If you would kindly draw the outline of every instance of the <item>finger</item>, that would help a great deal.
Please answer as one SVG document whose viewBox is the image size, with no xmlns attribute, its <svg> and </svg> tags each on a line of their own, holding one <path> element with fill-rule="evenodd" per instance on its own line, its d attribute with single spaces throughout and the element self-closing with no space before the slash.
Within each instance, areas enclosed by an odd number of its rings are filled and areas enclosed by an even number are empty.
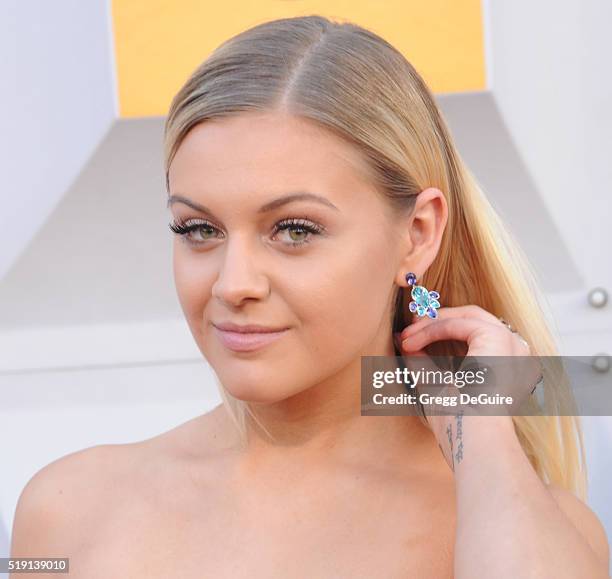
<svg viewBox="0 0 612 579">
<path fill-rule="evenodd" d="M 501 327 L 505 327 L 503 323 L 494 315 L 477 305 L 466 305 L 464 306 L 442 307 L 437 310 L 438 318 L 433 319 L 426 316 L 420 317 L 415 313 L 413 313 L 413 321 L 401 333 L 401 339 L 403 340 L 414 331 L 421 328 L 424 324 L 438 323 L 441 319 L 458 318 L 473 318 L 492 323 Z"/>
<path fill-rule="evenodd" d="M 402 348 L 406 349 L 417 350 L 423 348 L 430 343 L 442 340 L 457 340 L 465 342 L 469 345 L 472 340 L 474 335 L 487 329 L 487 326 L 493 325 L 480 319 L 468 318 L 458 318 L 454 318 L 441 320 L 436 323 L 425 324 L 415 331 L 402 341 Z M 495 325 L 495 330 L 501 330 L 500 325 Z"/>
<path fill-rule="evenodd" d="M 400 335 L 400 339 L 402 340 L 413 332 L 427 324 L 439 321 L 442 317 L 439 312 L 441 311 L 437 309 L 438 315 L 438 319 L 433 319 L 426 316 L 421 317 L 414 313 L 413 312 L 412 317 L 410 323 L 401 331 Z"/>
</svg>

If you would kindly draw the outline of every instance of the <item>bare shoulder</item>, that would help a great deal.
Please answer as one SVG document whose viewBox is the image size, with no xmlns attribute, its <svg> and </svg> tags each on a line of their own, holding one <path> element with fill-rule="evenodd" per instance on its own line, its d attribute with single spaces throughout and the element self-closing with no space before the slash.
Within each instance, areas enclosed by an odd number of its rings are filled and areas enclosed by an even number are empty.
<svg viewBox="0 0 612 579">
<path fill-rule="evenodd" d="M 549 484 L 547 488 L 561 509 L 580 533 L 583 535 L 593 550 L 608 567 L 610 562 L 610 553 L 609 544 L 605 529 L 600 520 L 590 507 L 571 492 L 555 485 Z"/>
<path fill-rule="evenodd" d="M 138 500 L 155 501 L 156 485 L 171 485 L 174 474 L 185 461 L 191 460 L 195 453 L 208 454 L 222 438 L 220 425 L 224 424 L 222 411 L 218 408 L 146 440 L 122 444 L 103 444 L 76 451 L 55 460 L 37 471 L 29 480 L 20 494 L 15 512 L 12 535 L 11 557 L 40 556 L 64 557 L 68 553 L 81 553 L 92 547 L 103 532 L 113 525 L 116 515 Z"/>
<path fill-rule="evenodd" d="M 82 522 L 92 511 L 94 505 L 100 505 L 104 489 L 108 489 L 117 464 L 117 456 L 121 454 L 119 445 L 99 445 L 74 452 L 57 459 L 37 471 L 29 480 L 21 492 L 15 512 L 12 535 L 11 556 L 52 556 L 54 552 L 61 553 L 65 545 L 74 543 L 82 529 Z"/>
</svg>

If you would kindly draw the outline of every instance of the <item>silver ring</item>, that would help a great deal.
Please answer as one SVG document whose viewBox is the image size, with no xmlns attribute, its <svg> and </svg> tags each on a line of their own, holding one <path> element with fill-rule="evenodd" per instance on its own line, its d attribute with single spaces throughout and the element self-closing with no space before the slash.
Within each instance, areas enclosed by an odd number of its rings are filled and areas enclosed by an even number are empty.
<svg viewBox="0 0 612 579">
<path fill-rule="evenodd" d="M 501 318 L 498 318 L 500 322 L 506 326 L 511 332 L 516 333 L 517 333 L 517 330 L 513 329 L 510 323 L 500 317 Z"/>
<path fill-rule="evenodd" d="M 529 343 L 519 334 L 517 330 L 513 329 L 511 325 L 507 321 L 500 317 L 499 319 L 501 323 L 505 325 L 510 331 L 516 334 L 518 339 L 528 348 L 530 348 Z M 544 378 L 543 374 L 541 373 L 539 378 L 531 390 L 531 394 L 533 394 L 539 385 L 543 384 Z"/>
<path fill-rule="evenodd" d="M 519 340 L 523 343 L 525 347 L 530 348 L 529 344 L 528 343 L 523 337 L 518 334 L 518 331 L 512 327 L 510 323 L 503 319 L 504 318 L 498 317 L 499 321 L 507 327 L 511 332 L 516 334 Z"/>
</svg>

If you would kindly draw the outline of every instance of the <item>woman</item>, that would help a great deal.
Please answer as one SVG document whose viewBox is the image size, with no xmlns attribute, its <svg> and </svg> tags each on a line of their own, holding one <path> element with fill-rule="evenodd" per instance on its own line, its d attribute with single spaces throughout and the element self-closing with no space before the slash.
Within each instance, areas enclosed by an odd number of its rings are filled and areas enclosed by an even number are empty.
<svg viewBox="0 0 612 579">
<path fill-rule="evenodd" d="M 133 444 L 97 446 L 63 457 L 36 473 L 21 494 L 15 519 L 12 556 L 70 556 L 70 572 L 77 577 L 414 577 L 425 578 L 608 577 L 608 543 L 600 521 L 586 505 L 580 425 L 576 416 L 562 416 L 360 416 L 360 358 L 364 356 L 489 355 L 555 355 L 557 351 L 542 314 L 529 268 L 459 156 L 427 86 L 401 54 L 381 38 L 357 25 L 312 16 L 277 20 L 254 27 L 223 43 L 194 73 L 172 102 L 166 125 L 166 175 L 174 245 L 174 275 L 180 303 L 196 343 L 217 376 L 224 402 L 211 411 L 159 436 Z M 437 318 L 416 318 L 407 307 L 410 273 L 442 295 Z M 545 378 L 546 399 L 561 406 L 561 386 Z"/>
</svg>

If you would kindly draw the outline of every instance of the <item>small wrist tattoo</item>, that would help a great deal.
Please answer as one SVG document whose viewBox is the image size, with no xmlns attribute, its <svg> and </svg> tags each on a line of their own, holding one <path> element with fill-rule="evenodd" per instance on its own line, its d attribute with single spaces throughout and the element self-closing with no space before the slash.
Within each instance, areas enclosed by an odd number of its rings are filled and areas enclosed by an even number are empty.
<svg viewBox="0 0 612 579">
<path fill-rule="evenodd" d="M 455 470 L 454 459 L 453 445 L 452 428 L 451 424 L 448 424 L 447 427 L 446 431 L 448 438 L 449 444 L 452 463 L 451 467 L 453 471 Z"/>
<path fill-rule="evenodd" d="M 448 443 L 448 447 L 450 451 L 450 466 L 453 471 L 454 472 L 459 463 L 463 461 L 464 455 L 463 426 L 463 412 L 459 412 L 455 417 L 456 433 L 453 438 L 453 425 L 449 423 L 446 428 L 446 432 Z M 446 454 L 441 444 L 437 443 L 444 457 L 446 457 Z"/>
<path fill-rule="evenodd" d="M 463 447 L 464 449 L 463 438 L 462 423 L 463 413 L 461 412 L 455 417 L 457 429 L 456 438 L 458 442 L 457 447 L 457 451 L 455 457 L 457 459 L 457 463 L 461 462 L 463 458 Z"/>
</svg>

